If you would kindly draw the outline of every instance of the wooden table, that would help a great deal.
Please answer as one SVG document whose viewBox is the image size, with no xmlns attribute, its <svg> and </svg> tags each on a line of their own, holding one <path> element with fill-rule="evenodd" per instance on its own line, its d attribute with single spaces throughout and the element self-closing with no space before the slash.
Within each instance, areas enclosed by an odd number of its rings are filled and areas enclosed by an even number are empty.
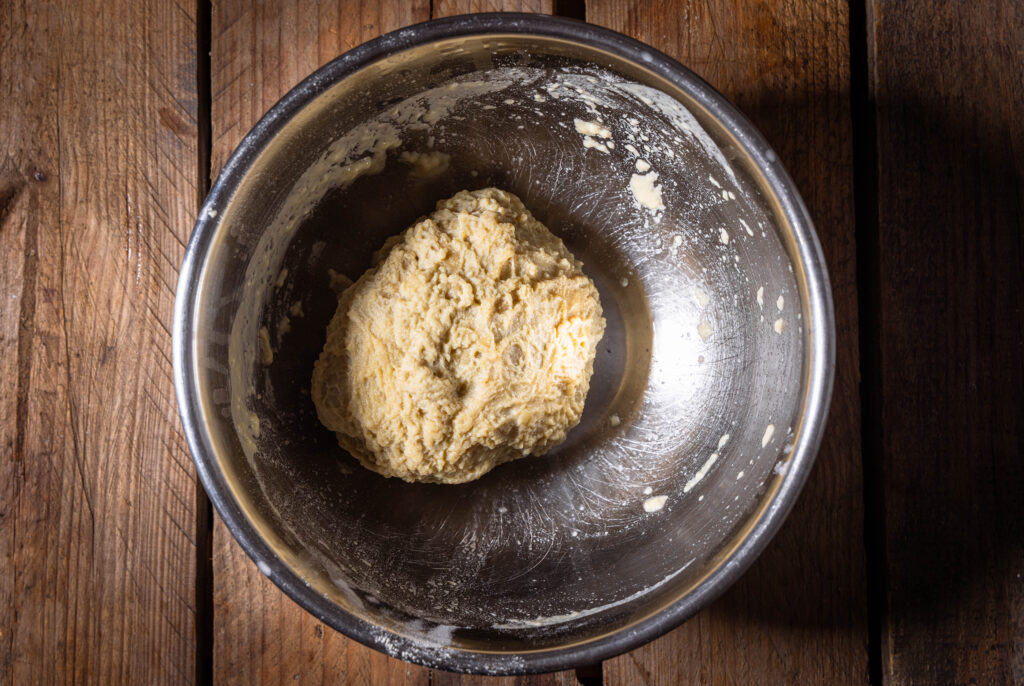
<svg viewBox="0 0 1024 686">
<path fill-rule="evenodd" d="M 90 683 L 609 684 L 739 683 L 920 684 L 1024 682 L 1024 486 L 1022 268 L 1024 208 L 1024 5 L 1014 1 L 732 1 L 498 0 L 324 1 L 2 0 L 0 4 L 0 618 L 0 683 Z M 172 387 L 170 324 L 177 271 L 199 202 L 234 146 L 270 105 L 317 66 L 385 31 L 442 15 L 496 9 L 552 12 L 584 19 L 639 38 L 685 63 L 733 100 L 766 134 L 802 190 L 825 248 L 836 301 L 838 368 L 827 437 L 805 492 L 774 543 L 739 583 L 693 620 L 643 648 L 584 670 L 516 679 L 465 677 L 404 664 L 351 642 L 302 611 L 261 575 L 210 510 L 183 439 Z"/>
</svg>

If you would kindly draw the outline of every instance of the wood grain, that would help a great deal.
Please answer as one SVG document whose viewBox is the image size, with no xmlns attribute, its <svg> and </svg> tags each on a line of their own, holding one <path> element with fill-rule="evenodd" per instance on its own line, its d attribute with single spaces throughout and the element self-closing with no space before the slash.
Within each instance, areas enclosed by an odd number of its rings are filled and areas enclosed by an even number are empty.
<svg viewBox="0 0 1024 686">
<path fill-rule="evenodd" d="M 551 14 L 553 10 L 554 0 L 435 0 L 432 5 L 432 18 L 438 18 L 462 14 L 481 12 L 526 12 Z"/>
<path fill-rule="evenodd" d="M 212 170 L 215 175 L 245 133 L 281 96 L 318 67 L 351 48 L 382 33 L 429 18 L 429 1 L 378 3 L 374 1 L 341 0 L 313 3 L 285 0 L 252 3 L 232 0 L 213 3 L 211 20 Z M 260 573 L 220 520 L 216 518 L 213 535 L 214 613 L 213 684 L 252 684 L 271 683 L 428 684 L 430 671 L 388 657 L 345 638 L 306 613 Z"/>
<path fill-rule="evenodd" d="M 195 27 L 191 7 L 120 0 L 84 1 L 70 4 L 4 3 L 0 10 L 0 289 L 0 550 L 0 683 L 192 683 L 195 678 L 194 570 L 195 478 L 177 419 L 170 359 L 170 331 L 176 275 L 197 202 Z"/>
<path fill-rule="evenodd" d="M 547 674 L 500 677 L 456 674 L 442 671 L 432 671 L 430 686 L 578 686 L 580 682 L 577 682 L 575 671 L 566 671 Z"/>
<path fill-rule="evenodd" d="M 267 2 L 246 2 L 242 0 L 224 0 L 212 4 L 211 75 L 213 137 L 212 166 L 215 175 L 251 126 L 284 94 L 315 69 L 348 50 L 383 33 L 429 19 L 429 0 L 416 0 L 401 2 L 378 2 L 374 0 L 324 0 L 312 3 L 295 0 L 275 0 Z"/>
<path fill-rule="evenodd" d="M 1021 394 L 1024 387 L 1024 328 L 1021 271 L 1024 253 L 1024 9 L 1020 4 L 989 1 L 969 3 L 870 3 L 873 93 L 877 107 L 878 201 L 883 444 L 888 575 L 888 613 L 883 628 L 883 670 L 888 684 L 1024 683 L 1024 536 L 1024 461 Z"/>
<path fill-rule="evenodd" d="M 604 663 L 607 684 L 748 683 L 863 683 L 867 680 L 866 607 L 864 570 L 855 233 L 853 214 L 852 162 L 847 4 L 843 2 L 774 2 L 743 4 L 722 1 L 662 3 L 587 1 L 587 20 L 633 35 L 681 61 L 721 91 L 754 121 L 785 163 L 812 213 L 828 264 L 835 301 L 838 343 L 836 381 L 826 437 L 813 472 L 797 504 L 778 536 L 746 575 L 725 596 L 679 629 L 643 648 Z"/>
</svg>

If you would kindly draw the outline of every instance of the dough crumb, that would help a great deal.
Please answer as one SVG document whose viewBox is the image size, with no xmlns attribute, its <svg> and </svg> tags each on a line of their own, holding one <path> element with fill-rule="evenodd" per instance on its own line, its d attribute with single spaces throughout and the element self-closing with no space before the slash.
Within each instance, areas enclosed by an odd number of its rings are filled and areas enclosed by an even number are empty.
<svg viewBox="0 0 1024 686">
<path fill-rule="evenodd" d="M 774 331 L 778 334 L 782 334 L 786 327 L 786 322 L 783 318 L 779 318 L 774 321 L 773 327 Z"/>
<path fill-rule="evenodd" d="M 328 270 L 329 284 L 332 291 L 339 294 L 353 284 L 353 281 L 348 277 L 329 268 Z"/>
<path fill-rule="evenodd" d="M 341 293 L 322 354 L 314 366 L 312 394 L 320 421 L 337 435 L 339 443 L 370 470 L 409 481 L 459 483 L 474 480 L 501 463 L 550 450 L 580 420 L 605 322 L 596 288 L 564 244 L 531 215 L 515 195 L 493 188 L 461 192 L 437 205 L 435 212 L 392 239 L 376 254 L 376 265 Z"/>
<path fill-rule="evenodd" d="M 659 511 L 662 509 L 667 501 L 667 496 L 663 495 L 659 495 L 646 499 L 643 504 L 643 508 L 646 512 L 651 513 Z"/>
<path fill-rule="evenodd" d="M 630 189 L 638 203 L 647 208 L 653 210 L 664 210 L 665 206 L 662 199 L 662 186 L 654 184 L 658 178 L 658 173 L 652 172 L 645 175 L 633 174 L 630 180 Z"/>
<path fill-rule="evenodd" d="M 698 333 L 703 341 L 707 341 L 713 333 L 712 327 L 710 323 L 703 319 L 702 319 L 698 325 L 697 329 Z"/>
<path fill-rule="evenodd" d="M 450 162 L 450 156 L 446 153 L 436 151 L 424 152 L 403 151 L 399 157 L 400 161 L 411 167 L 410 175 L 417 178 L 428 179 L 438 176 L 448 169 Z"/>
<path fill-rule="evenodd" d="M 609 419 L 609 425 L 612 427 L 618 427 L 621 423 L 621 418 L 616 414 L 612 414 Z"/>
</svg>

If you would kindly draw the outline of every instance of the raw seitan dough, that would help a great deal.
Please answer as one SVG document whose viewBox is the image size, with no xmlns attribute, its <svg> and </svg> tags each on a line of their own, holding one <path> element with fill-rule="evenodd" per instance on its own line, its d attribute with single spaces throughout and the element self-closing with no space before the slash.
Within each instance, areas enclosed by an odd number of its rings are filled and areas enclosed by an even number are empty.
<svg viewBox="0 0 1024 686">
<path fill-rule="evenodd" d="M 338 308 L 328 327 L 326 343 L 313 371 L 312 394 L 321 422 L 336 433 L 340 444 L 367 467 L 383 475 L 411 481 L 459 483 L 475 480 L 497 465 L 530 454 L 541 454 L 560 442 L 579 421 L 589 386 L 597 344 L 606 328 L 597 290 L 559 238 L 533 217 L 516 195 L 494 188 L 461 192 L 437 205 L 435 212 L 384 244 L 371 269 L 340 294 Z"/>
</svg>

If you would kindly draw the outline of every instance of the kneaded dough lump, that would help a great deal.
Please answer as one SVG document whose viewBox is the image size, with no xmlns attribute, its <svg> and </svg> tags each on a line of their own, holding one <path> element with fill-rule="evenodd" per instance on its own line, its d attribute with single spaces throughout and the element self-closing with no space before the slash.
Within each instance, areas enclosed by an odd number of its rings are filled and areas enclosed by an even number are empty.
<svg viewBox="0 0 1024 686">
<path fill-rule="evenodd" d="M 336 433 L 340 444 L 365 466 L 381 474 L 411 481 L 459 483 L 475 480 L 499 464 L 531 454 L 541 454 L 565 439 L 566 432 L 579 422 L 591 378 L 596 347 L 606 328 L 596 288 L 561 241 L 536 220 L 515 195 L 494 188 L 462 192 L 437 204 L 436 211 L 386 243 L 376 257 L 375 266 L 340 294 L 338 308 L 328 327 L 326 343 L 313 372 L 312 394 L 321 422 Z"/>
</svg>

